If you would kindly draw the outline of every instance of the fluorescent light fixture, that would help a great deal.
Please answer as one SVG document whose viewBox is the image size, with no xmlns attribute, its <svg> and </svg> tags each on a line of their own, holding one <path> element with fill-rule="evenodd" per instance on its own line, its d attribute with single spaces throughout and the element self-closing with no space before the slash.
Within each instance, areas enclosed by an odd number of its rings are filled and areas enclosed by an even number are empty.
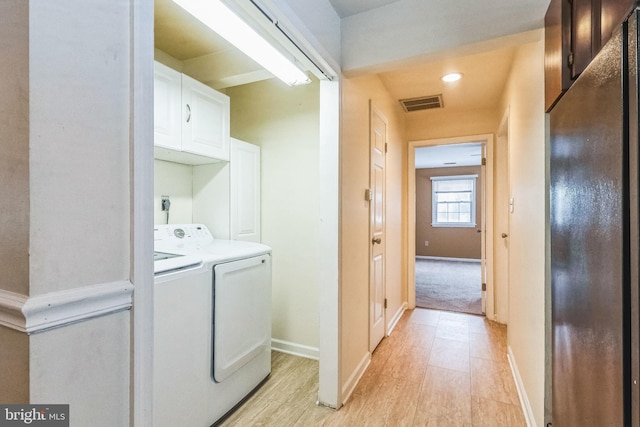
<svg viewBox="0 0 640 427">
<path fill-rule="evenodd" d="M 300 85 L 310 83 L 309 77 L 292 62 L 263 38 L 253 29 L 226 6 L 218 0 L 172 0 L 177 4 L 266 69 L 288 85 Z"/>
<path fill-rule="evenodd" d="M 462 78 L 462 74 L 460 73 L 454 72 L 456 73 L 450 73 L 445 75 L 441 77 L 441 80 L 448 83 L 457 81 L 461 79 Z"/>
</svg>

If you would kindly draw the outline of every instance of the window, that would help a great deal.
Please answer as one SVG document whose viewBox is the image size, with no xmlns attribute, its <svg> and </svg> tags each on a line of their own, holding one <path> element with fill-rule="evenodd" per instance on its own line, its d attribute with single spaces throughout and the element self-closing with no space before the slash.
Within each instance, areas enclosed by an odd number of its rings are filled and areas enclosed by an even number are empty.
<svg viewBox="0 0 640 427">
<path fill-rule="evenodd" d="M 432 226 L 439 227 L 476 227 L 476 183 L 477 175 L 462 175 L 460 176 L 449 176 L 431 177 L 432 185 Z"/>
</svg>

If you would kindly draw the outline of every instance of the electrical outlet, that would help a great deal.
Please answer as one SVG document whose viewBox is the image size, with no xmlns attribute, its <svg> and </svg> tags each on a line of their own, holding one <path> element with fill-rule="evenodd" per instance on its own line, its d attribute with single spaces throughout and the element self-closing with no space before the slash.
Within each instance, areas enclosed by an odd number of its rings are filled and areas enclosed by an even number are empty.
<svg viewBox="0 0 640 427">
<path fill-rule="evenodd" d="M 430 246 L 429 245 L 429 241 L 427 240 L 425 240 L 424 245 L 426 247 Z"/>
<path fill-rule="evenodd" d="M 170 204 L 171 206 L 170 197 L 168 196 L 161 196 L 161 208 L 163 212 L 171 210 L 170 209 Z"/>
</svg>

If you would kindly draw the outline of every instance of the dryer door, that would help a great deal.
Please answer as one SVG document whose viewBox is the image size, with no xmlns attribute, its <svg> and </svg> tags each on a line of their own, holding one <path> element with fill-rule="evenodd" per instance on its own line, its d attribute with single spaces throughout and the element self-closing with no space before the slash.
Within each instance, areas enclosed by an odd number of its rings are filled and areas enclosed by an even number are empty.
<svg viewBox="0 0 640 427">
<path fill-rule="evenodd" d="M 223 381 L 258 355 L 271 348 L 271 258 L 269 254 L 256 257 L 215 265 L 214 270 L 214 279 L 213 352 L 213 379 L 217 382 Z"/>
</svg>

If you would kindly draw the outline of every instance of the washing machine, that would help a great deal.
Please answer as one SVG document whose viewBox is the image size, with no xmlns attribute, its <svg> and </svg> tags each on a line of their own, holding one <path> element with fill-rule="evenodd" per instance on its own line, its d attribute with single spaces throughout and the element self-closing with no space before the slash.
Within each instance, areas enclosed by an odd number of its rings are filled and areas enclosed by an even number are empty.
<svg viewBox="0 0 640 427">
<path fill-rule="evenodd" d="M 182 255 L 191 260 L 201 260 L 201 267 L 156 275 L 155 288 L 156 299 L 154 343 L 154 425 L 161 426 L 189 425 L 208 426 L 216 422 L 237 405 L 269 376 L 271 368 L 271 247 L 255 243 L 215 239 L 204 224 L 172 224 L 154 226 L 155 252 Z M 172 274 L 188 278 L 184 287 L 170 285 Z"/>
</svg>

